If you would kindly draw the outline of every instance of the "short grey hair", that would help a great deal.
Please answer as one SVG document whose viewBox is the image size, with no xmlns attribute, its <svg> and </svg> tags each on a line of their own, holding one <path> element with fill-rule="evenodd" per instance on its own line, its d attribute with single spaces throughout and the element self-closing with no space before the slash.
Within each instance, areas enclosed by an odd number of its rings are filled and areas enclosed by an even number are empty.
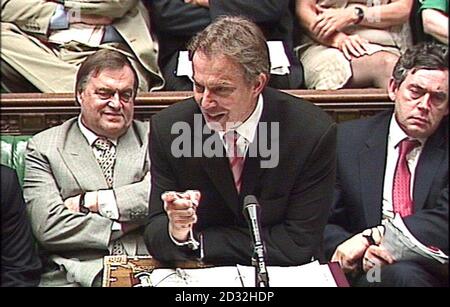
<svg viewBox="0 0 450 307">
<path fill-rule="evenodd" d="M 213 56 L 222 55 L 227 57 L 241 65 L 244 71 L 245 79 L 250 83 L 254 81 L 260 73 L 264 73 L 268 78 L 270 74 L 270 64 L 267 44 L 264 35 L 257 25 L 245 17 L 239 16 L 221 16 L 193 38 L 188 45 L 189 55 L 191 61 L 195 52 L 199 51 L 209 57 Z"/>
</svg>

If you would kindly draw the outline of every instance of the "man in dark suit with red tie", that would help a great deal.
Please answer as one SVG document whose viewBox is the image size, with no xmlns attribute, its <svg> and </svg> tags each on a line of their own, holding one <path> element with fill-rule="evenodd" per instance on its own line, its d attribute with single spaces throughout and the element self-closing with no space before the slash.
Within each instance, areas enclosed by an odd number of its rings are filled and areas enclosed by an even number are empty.
<svg viewBox="0 0 450 307">
<path fill-rule="evenodd" d="M 346 122 L 338 126 L 337 165 L 337 180 L 334 205 L 325 231 L 325 251 L 328 259 L 339 262 L 342 268 L 352 277 L 355 285 L 376 286 L 431 286 L 442 285 L 448 277 L 441 278 L 415 261 L 408 261 L 397 258 L 381 244 L 384 232 L 383 224 L 398 214 L 415 238 L 425 245 L 436 247 L 448 255 L 448 110 L 448 47 L 428 44 L 414 46 L 401 57 L 395 67 L 389 85 L 389 96 L 395 103 L 395 110 L 382 113 L 368 119 Z M 371 283 L 364 272 L 370 271 L 375 267 L 381 268 L 380 279 Z"/>
<path fill-rule="evenodd" d="M 323 229 L 331 203 L 335 172 L 335 125 L 322 110 L 310 103 L 270 88 L 266 88 L 269 76 L 269 58 L 264 36 L 254 23 L 239 17 L 223 17 L 211 24 L 192 41 L 189 47 L 193 63 L 194 97 L 170 107 L 152 117 L 150 148 L 152 181 L 150 201 L 150 220 L 145 233 L 146 244 L 155 258 L 165 261 L 173 261 L 201 258 L 208 264 L 250 264 L 252 256 L 252 241 L 242 209 L 244 196 L 253 195 L 259 200 L 261 211 L 261 235 L 265 242 L 267 253 L 267 263 L 271 265 L 299 265 L 321 257 Z"/>
</svg>

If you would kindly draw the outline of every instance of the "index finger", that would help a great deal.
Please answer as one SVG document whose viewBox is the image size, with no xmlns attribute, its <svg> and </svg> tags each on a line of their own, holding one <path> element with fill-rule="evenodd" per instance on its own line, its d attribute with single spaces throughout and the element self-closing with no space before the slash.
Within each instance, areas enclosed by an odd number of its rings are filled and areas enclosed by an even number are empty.
<svg viewBox="0 0 450 307">
<path fill-rule="evenodd" d="M 324 12 L 324 8 L 319 4 L 316 4 L 316 11 L 319 13 L 323 13 Z"/>
<path fill-rule="evenodd" d="M 391 264 L 396 261 L 395 260 L 393 256 L 383 247 L 374 245 L 373 245 L 369 247 L 368 250 L 371 254 L 381 259 L 390 264 Z"/>
<path fill-rule="evenodd" d="M 183 194 L 175 191 L 167 191 L 161 194 L 161 199 L 166 202 L 171 202 L 177 199 L 182 198 L 184 197 L 180 196 Z"/>
<path fill-rule="evenodd" d="M 190 199 L 191 201 L 195 207 L 197 207 L 199 203 L 201 198 L 201 194 L 200 191 L 196 190 L 186 190 L 185 193 L 188 197 L 189 201 Z"/>
</svg>

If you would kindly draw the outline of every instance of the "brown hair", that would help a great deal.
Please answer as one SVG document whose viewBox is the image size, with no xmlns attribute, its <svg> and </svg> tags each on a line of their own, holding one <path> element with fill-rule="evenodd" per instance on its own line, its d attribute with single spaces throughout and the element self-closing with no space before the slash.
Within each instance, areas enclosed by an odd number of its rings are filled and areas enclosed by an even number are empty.
<svg viewBox="0 0 450 307">
<path fill-rule="evenodd" d="M 421 43 L 409 48 L 398 60 L 393 70 L 393 78 L 398 86 L 404 81 L 409 71 L 419 69 L 442 70 L 448 70 L 448 46 L 436 43 Z"/>
<path fill-rule="evenodd" d="M 243 67 L 246 80 L 251 83 L 261 73 L 265 74 L 269 78 L 270 66 L 268 49 L 264 35 L 257 25 L 244 17 L 238 16 L 221 16 L 193 38 L 188 45 L 189 55 L 191 61 L 195 52 L 199 51 L 209 57 L 217 55 L 223 55 L 235 61 Z"/>
<path fill-rule="evenodd" d="M 97 75 L 104 70 L 109 69 L 113 70 L 117 70 L 121 69 L 126 66 L 130 67 L 134 76 L 134 80 L 133 91 L 136 95 L 139 82 L 136 71 L 126 56 L 121 53 L 117 51 L 106 49 L 100 49 L 86 58 L 79 68 L 76 77 L 75 89 L 75 93 L 78 94 L 84 91 L 87 83 L 91 77 Z"/>
</svg>

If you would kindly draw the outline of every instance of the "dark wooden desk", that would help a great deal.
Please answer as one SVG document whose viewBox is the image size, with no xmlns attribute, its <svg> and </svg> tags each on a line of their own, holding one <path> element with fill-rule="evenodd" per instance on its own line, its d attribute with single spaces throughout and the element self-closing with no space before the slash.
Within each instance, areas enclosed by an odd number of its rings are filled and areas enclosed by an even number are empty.
<svg viewBox="0 0 450 307">
<path fill-rule="evenodd" d="M 60 124 L 70 118 L 79 115 L 79 106 L 75 103 L 74 93 L 1 93 L 0 98 L 0 130 L 1 134 L 16 135 L 31 135 L 43 130 Z M 343 89 L 339 90 L 285 90 L 289 94 L 303 98 L 323 108 L 336 122 L 368 116 L 372 115 L 380 111 L 392 108 L 393 104 L 390 100 L 386 91 L 381 89 Z M 135 108 L 135 118 L 143 121 L 150 120 L 152 115 L 178 101 L 192 96 L 192 92 L 150 92 L 139 94 L 136 99 Z"/>
</svg>

